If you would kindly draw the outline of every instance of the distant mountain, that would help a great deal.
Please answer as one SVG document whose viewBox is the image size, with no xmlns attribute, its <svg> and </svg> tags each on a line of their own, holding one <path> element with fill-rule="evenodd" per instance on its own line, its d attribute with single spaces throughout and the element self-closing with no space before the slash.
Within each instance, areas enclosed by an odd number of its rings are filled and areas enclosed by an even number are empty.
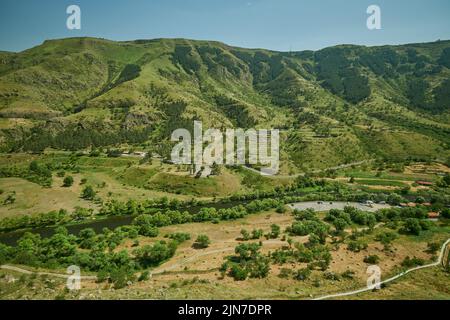
<svg viewBox="0 0 450 320">
<path fill-rule="evenodd" d="M 121 42 L 90 38 L 72 38 L 47 41 L 37 47 L 18 53 L 0 52 L 0 139 L 2 151 L 39 151 L 46 147 L 75 150 L 92 146 L 105 146 L 123 143 L 140 144 L 148 148 L 168 149 L 165 142 L 174 128 L 192 126 L 192 119 L 201 119 L 205 125 L 218 128 L 231 127 L 275 127 L 284 129 L 283 157 L 287 171 L 294 168 L 306 170 L 377 157 L 400 159 L 410 158 L 447 160 L 449 156 L 450 128 L 450 41 L 392 46 L 369 47 L 350 45 L 342 45 L 317 51 L 283 52 L 232 47 L 219 42 L 172 39 L 141 40 Z"/>
</svg>

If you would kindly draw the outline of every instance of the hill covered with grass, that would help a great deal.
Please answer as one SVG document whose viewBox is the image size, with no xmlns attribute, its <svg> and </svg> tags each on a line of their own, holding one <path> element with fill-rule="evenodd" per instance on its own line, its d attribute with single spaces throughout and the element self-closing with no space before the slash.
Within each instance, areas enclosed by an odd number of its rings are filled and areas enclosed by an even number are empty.
<svg viewBox="0 0 450 320">
<path fill-rule="evenodd" d="M 448 162 L 450 137 L 450 41 L 394 46 L 371 47 L 343 45 L 317 51 L 289 52 L 236 48 L 219 42 L 172 39 L 141 40 L 121 42 L 90 38 L 72 38 L 47 41 L 41 45 L 19 53 L 0 52 L 0 152 L 30 151 L 38 152 L 48 147 L 73 150 L 129 143 L 165 155 L 171 148 L 168 139 L 175 128 L 191 128 L 194 119 L 203 121 L 204 127 L 283 128 L 281 147 L 284 172 L 291 172 L 312 170 L 379 157 L 396 160 L 411 159 L 437 159 Z"/>
</svg>

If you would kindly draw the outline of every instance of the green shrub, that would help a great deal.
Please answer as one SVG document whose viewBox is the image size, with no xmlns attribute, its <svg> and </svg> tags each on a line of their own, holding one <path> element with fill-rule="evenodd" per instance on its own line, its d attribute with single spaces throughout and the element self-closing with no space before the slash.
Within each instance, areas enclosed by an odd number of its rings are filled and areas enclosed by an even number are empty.
<svg viewBox="0 0 450 320">
<path fill-rule="evenodd" d="M 206 235 L 199 235 L 196 240 L 195 242 L 195 246 L 199 248 L 207 248 L 211 242 L 208 236 Z"/>
<path fill-rule="evenodd" d="M 73 185 L 74 181 L 73 177 L 72 176 L 68 176 L 64 178 L 63 182 L 63 186 L 66 187 L 71 187 Z"/>
<path fill-rule="evenodd" d="M 375 255 L 369 255 L 364 258 L 364 262 L 370 264 L 378 264 L 378 263 L 380 260 L 379 256 Z"/>
</svg>

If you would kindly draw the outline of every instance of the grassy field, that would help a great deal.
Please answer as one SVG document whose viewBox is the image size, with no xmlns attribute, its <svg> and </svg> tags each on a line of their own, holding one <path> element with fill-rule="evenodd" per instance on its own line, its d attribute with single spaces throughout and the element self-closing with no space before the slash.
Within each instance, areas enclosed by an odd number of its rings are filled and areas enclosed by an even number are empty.
<svg viewBox="0 0 450 320">
<path fill-rule="evenodd" d="M 186 200 L 194 197 L 199 200 L 208 200 L 230 196 L 234 194 L 245 193 L 256 191 L 269 191 L 277 186 L 288 185 L 294 179 L 273 180 L 244 169 L 236 170 L 222 168 L 220 175 L 197 179 L 190 175 L 187 168 L 163 163 L 158 160 L 154 160 L 150 163 L 140 164 L 139 158 L 129 157 L 110 158 L 106 157 L 72 156 L 68 153 L 52 152 L 41 156 L 25 154 L 0 155 L 0 167 L 9 167 L 28 168 L 32 161 L 36 161 L 43 166 L 50 164 L 62 168 L 52 170 L 52 183 L 50 187 L 43 187 L 22 177 L 0 178 L 0 204 L 10 194 L 15 194 L 16 202 L 8 205 L 0 205 L 0 217 L 7 217 L 24 214 L 28 215 L 62 209 L 71 210 L 78 206 L 83 207 L 98 208 L 98 204 L 91 201 L 86 201 L 80 198 L 81 192 L 85 186 L 93 186 L 98 198 L 104 201 L 111 199 L 125 201 L 132 199 L 139 201 L 164 197 Z M 63 179 L 67 176 L 72 176 L 74 180 L 73 186 L 63 188 Z M 62 170 L 64 177 L 57 176 Z"/>
</svg>

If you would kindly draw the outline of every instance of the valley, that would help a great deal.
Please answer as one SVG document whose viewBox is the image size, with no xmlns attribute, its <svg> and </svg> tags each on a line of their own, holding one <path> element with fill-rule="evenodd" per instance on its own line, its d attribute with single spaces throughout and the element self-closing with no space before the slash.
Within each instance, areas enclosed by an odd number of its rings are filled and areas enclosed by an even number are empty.
<svg viewBox="0 0 450 320">
<path fill-rule="evenodd" d="M 240 48 L 218 42 L 175 39 L 117 41 L 95 38 L 69 38 L 48 41 L 22 52 L 0 52 L 0 299 L 311 299 L 360 289 L 366 285 L 369 265 L 380 267 L 382 281 L 416 267 L 429 266 L 404 275 L 377 290 L 339 299 L 450 299 L 449 250 L 437 261 L 450 235 L 450 41 L 374 47 L 341 45 L 314 51 L 288 52 Z M 176 143 L 170 137 L 177 128 L 192 135 L 195 123 L 224 132 L 232 129 L 279 130 L 279 171 L 273 176 L 260 175 L 261 162 L 230 165 L 215 162 L 207 167 L 176 163 L 170 154 Z M 81 290 L 70 290 L 66 285 L 68 266 L 81 268 Z"/>
</svg>

